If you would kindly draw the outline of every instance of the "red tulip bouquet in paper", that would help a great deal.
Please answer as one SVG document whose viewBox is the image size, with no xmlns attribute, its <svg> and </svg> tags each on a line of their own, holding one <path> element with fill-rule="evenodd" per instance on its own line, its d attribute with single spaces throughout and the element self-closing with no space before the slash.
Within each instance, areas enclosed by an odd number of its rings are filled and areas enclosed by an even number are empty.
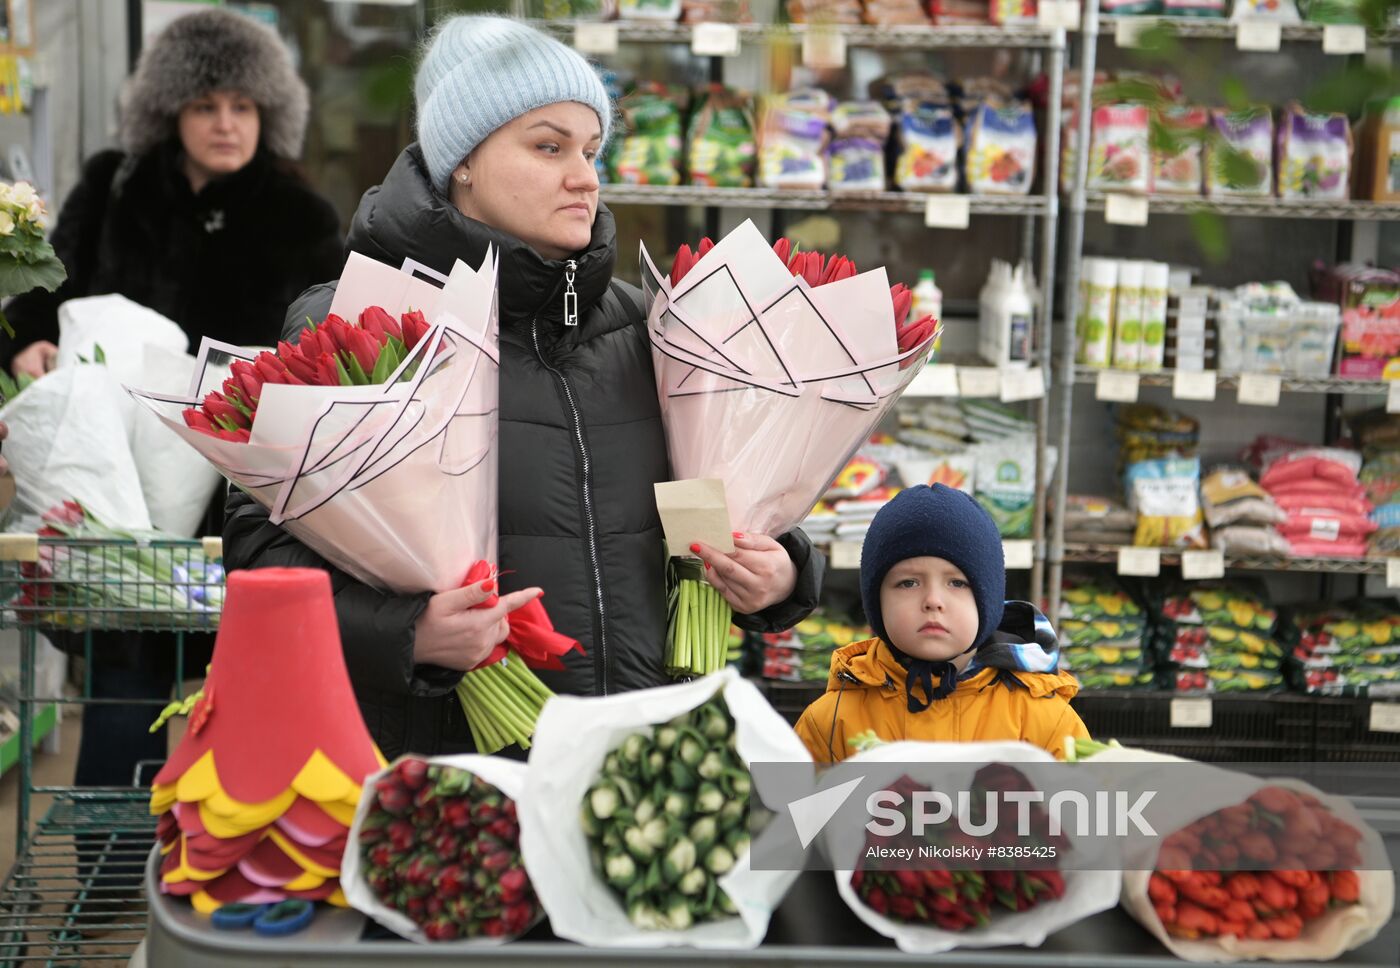
<svg viewBox="0 0 1400 968">
<path fill-rule="evenodd" d="M 911 294 L 904 286 L 891 286 L 883 268 L 861 273 L 843 256 L 797 251 L 786 238 L 771 246 L 749 221 L 717 243 L 702 242 L 697 253 L 683 245 L 668 276 L 661 274 L 643 246 L 641 257 L 651 343 L 672 472 L 677 479 L 722 479 L 734 531 L 776 536 L 799 524 L 919 370 L 939 335 L 939 321 L 929 317 L 910 321 Z M 695 569 L 682 565 L 678 593 L 674 595 L 668 664 L 675 671 L 703 674 L 722 664 L 729 609 Z"/>
<path fill-rule="evenodd" d="M 297 341 L 253 356 L 237 347 L 205 339 L 189 395 L 177 398 L 132 391 L 236 485 L 270 510 L 270 519 L 342 570 L 369 584 L 401 594 L 440 592 L 495 577 L 497 533 L 498 332 L 495 253 L 490 251 L 477 271 L 459 261 L 440 287 L 413 274 L 353 253 L 341 278 L 327 319 L 309 322 Z M 528 667 L 558 668 L 560 655 L 581 645 L 555 631 L 538 600 L 511 614 L 511 638 L 463 679 L 458 691 L 480 752 L 493 752 L 510 743 L 527 745 L 538 711 L 550 694 Z"/>
</svg>

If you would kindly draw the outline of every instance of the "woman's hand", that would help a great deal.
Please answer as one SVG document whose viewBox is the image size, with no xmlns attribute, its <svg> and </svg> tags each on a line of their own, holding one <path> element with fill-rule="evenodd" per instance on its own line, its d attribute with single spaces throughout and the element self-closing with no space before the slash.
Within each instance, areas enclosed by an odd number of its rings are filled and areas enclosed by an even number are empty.
<svg viewBox="0 0 1400 968">
<path fill-rule="evenodd" d="M 12 375 L 18 377 L 23 374 L 38 379 L 54 368 L 58 352 L 57 346 L 47 341 L 41 340 L 31 344 L 15 356 L 11 365 Z"/>
<path fill-rule="evenodd" d="M 795 589 L 798 572 L 786 549 L 772 538 L 761 535 L 746 535 L 735 531 L 733 535 L 736 550 L 728 555 L 704 544 L 693 545 L 690 550 L 706 564 L 706 577 L 737 614 L 753 614 L 789 598 Z"/>
<path fill-rule="evenodd" d="M 509 634 L 508 614 L 544 594 L 541 588 L 534 587 L 497 597 L 495 579 L 487 580 L 432 596 L 425 611 L 419 616 L 415 626 L 414 661 L 465 672 L 478 666 Z M 491 599 L 497 599 L 489 609 L 474 607 Z"/>
</svg>

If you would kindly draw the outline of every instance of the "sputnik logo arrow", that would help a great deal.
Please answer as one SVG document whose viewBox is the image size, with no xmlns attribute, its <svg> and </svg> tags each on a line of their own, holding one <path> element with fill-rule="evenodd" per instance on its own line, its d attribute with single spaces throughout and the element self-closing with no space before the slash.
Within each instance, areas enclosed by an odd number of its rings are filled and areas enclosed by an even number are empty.
<svg viewBox="0 0 1400 968">
<path fill-rule="evenodd" d="M 788 808 L 803 849 L 807 848 L 829 821 L 839 810 L 865 779 L 862 775 L 832 788 L 820 791 L 790 803 Z"/>
</svg>

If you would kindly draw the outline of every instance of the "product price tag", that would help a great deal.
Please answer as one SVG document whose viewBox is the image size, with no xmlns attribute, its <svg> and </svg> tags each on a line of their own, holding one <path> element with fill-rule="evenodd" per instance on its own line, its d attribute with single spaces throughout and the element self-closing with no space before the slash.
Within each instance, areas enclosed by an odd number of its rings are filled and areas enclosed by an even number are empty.
<svg viewBox="0 0 1400 968">
<path fill-rule="evenodd" d="M 1122 546 L 1118 548 L 1117 573 L 1124 576 L 1149 577 L 1156 577 L 1160 575 L 1161 565 L 1161 551 L 1157 548 L 1146 548 Z"/>
<path fill-rule="evenodd" d="M 1268 374 L 1246 373 L 1240 376 L 1237 397 L 1239 403 L 1249 405 L 1275 407 L 1279 405 L 1282 382 L 1280 376 Z"/>
<path fill-rule="evenodd" d="M 1135 48 L 1141 46 L 1141 38 L 1144 33 L 1156 24 L 1152 18 L 1126 16 L 1117 18 L 1115 30 L 1115 42 L 1118 47 Z"/>
<path fill-rule="evenodd" d="M 581 22 L 575 25 L 574 36 L 574 46 L 580 53 L 599 55 L 612 55 L 617 53 L 619 48 L 619 33 L 618 24 L 614 22 Z"/>
<path fill-rule="evenodd" d="M 703 543 L 725 554 L 733 553 L 734 545 L 723 481 L 718 479 L 691 479 L 679 481 L 654 483 L 654 488 L 658 510 L 668 548 L 677 556 L 688 556 L 691 544 Z"/>
<path fill-rule="evenodd" d="M 740 36 L 737 28 L 730 24 L 703 22 L 694 25 L 691 44 L 692 53 L 698 56 L 736 56 L 740 50 Z"/>
<path fill-rule="evenodd" d="M 1387 561 L 1386 579 L 1388 588 L 1400 588 L 1400 558 L 1389 558 Z"/>
<path fill-rule="evenodd" d="M 1079 30 L 1082 20 L 1082 6 L 1079 0 L 1041 0 L 1037 12 L 1039 26 L 1044 29 L 1062 28 L 1069 32 Z"/>
<path fill-rule="evenodd" d="M 1377 732 L 1400 732 L 1400 702 L 1376 702 L 1371 704 L 1370 711 L 1370 730 Z"/>
<path fill-rule="evenodd" d="M 1003 547 L 1006 570 L 1024 570 L 1032 568 L 1034 557 L 1034 549 L 1032 540 L 1003 540 Z"/>
<path fill-rule="evenodd" d="M 206 558 L 211 561 L 221 560 L 223 556 L 223 538 L 216 536 L 206 536 L 201 539 L 203 553 Z"/>
<path fill-rule="evenodd" d="M 842 33 L 828 29 L 816 28 L 809 28 L 802 38 L 802 60 L 805 66 L 818 69 L 843 68 L 847 62 L 847 53 L 846 38 Z"/>
<path fill-rule="evenodd" d="M 1137 401 L 1139 396 L 1140 379 L 1138 374 L 1113 370 L 1102 370 L 1097 375 L 1095 396 L 1097 400 L 1104 401 L 1132 403 Z"/>
<path fill-rule="evenodd" d="M 971 366 L 957 368 L 960 396 L 978 398 L 999 397 L 1001 390 L 1001 370 L 993 367 Z"/>
<path fill-rule="evenodd" d="M 1280 49 L 1282 37 L 1281 23 L 1275 21 L 1253 20 L 1244 20 L 1237 25 L 1236 44 L 1240 51 L 1274 52 Z"/>
<path fill-rule="evenodd" d="M 4 561 L 34 563 L 39 561 L 39 540 L 37 534 L 15 534 L 0 534 L 0 561 Z"/>
<path fill-rule="evenodd" d="M 1363 26 L 1355 25 L 1329 24 L 1324 26 L 1323 43 L 1324 54 L 1335 55 L 1365 54 L 1367 45 L 1366 32 Z"/>
<path fill-rule="evenodd" d="M 1311 538 L 1316 540 L 1335 541 L 1339 540 L 1341 523 L 1337 518 L 1314 518 L 1311 523 L 1309 533 Z"/>
<path fill-rule="evenodd" d="M 1215 400 L 1217 383 L 1215 371 L 1203 371 L 1197 372 L 1180 370 L 1175 373 L 1173 381 L 1173 395 L 1175 399 L 1210 401 Z"/>
<path fill-rule="evenodd" d="M 1171 700 L 1170 713 L 1170 727 L 1175 728 L 1210 728 L 1213 723 L 1213 709 L 1211 700 L 1203 698 L 1175 698 Z"/>
<path fill-rule="evenodd" d="M 833 569 L 842 570 L 859 570 L 861 560 L 862 544 L 858 542 L 842 541 L 834 541 L 830 547 L 830 564 Z"/>
<path fill-rule="evenodd" d="M 1182 553 L 1181 569 L 1183 578 L 1187 580 L 1201 580 L 1222 578 L 1225 574 L 1225 564 L 1223 552 L 1217 549 L 1186 551 Z"/>
<path fill-rule="evenodd" d="M 957 397 L 959 393 L 958 369 L 955 365 L 930 363 L 925 365 L 906 390 L 903 396 L 910 397 Z"/>
<path fill-rule="evenodd" d="M 954 229 L 968 229 L 970 221 L 970 198 L 965 195 L 931 195 L 926 199 L 925 214 L 925 223 L 927 227 Z"/>
<path fill-rule="evenodd" d="M 1111 193 L 1105 197 L 1105 217 L 1107 222 L 1111 224 L 1134 226 L 1144 226 L 1148 224 L 1149 208 L 1148 197 L 1115 193 Z"/>
<path fill-rule="evenodd" d="M 1386 413 L 1400 413 L 1400 379 L 1391 379 L 1388 385 L 1387 400 Z"/>
<path fill-rule="evenodd" d="M 1042 368 L 1014 369 L 1001 370 L 1000 400 L 1005 403 L 1039 399 L 1045 396 L 1045 383 L 1044 372 Z"/>
</svg>

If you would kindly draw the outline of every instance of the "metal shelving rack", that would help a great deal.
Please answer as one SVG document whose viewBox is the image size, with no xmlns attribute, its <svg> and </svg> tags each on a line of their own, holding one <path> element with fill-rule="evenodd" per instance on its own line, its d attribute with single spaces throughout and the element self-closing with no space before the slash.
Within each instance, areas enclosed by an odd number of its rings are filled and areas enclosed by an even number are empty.
<svg viewBox="0 0 1400 968">
<path fill-rule="evenodd" d="M 220 557 L 218 540 L 144 542 L 6 535 L 0 551 L 0 627 L 20 630 L 18 797 L 16 815 L 16 862 L 0 886 L 0 965 L 126 964 L 146 929 L 147 903 L 140 889 L 144 866 L 154 841 L 155 820 L 149 813 L 149 791 L 142 787 L 39 786 L 34 783 L 33 750 L 38 710 L 52 706 L 117 703 L 150 707 L 152 720 L 166 700 L 92 699 L 90 681 L 79 698 L 37 694 L 36 656 L 39 631 L 85 658 L 90 671 L 94 650 L 104 646 L 92 633 L 113 631 L 171 633 L 174 641 L 141 641 L 138 647 L 175 648 L 175 682 L 183 680 L 185 634 L 216 631 L 220 614 L 211 597 L 222 583 L 222 575 L 190 567 Z M 36 795 L 50 800 L 31 830 Z"/>
<path fill-rule="evenodd" d="M 1092 98 L 1085 96 L 1078 105 L 1075 160 L 1066 224 L 1067 267 L 1063 279 L 1065 331 L 1058 347 L 1054 389 L 1060 417 L 1060 455 L 1052 488 L 1053 505 L 1063 508 L 1068 489 L 1071 426 L 1075 386 L 1094 383 L 1100 370 L 1076 366 L 1076 336 L 1073 323 L 1079 312 L 1079 286 L 1082 268 L 1085 215 L 1106 209 L 1106 194 L 1087 190 L 1089 150 L 1092 131 Z M 1153 194 L 1146 196 L 1150 215 L 1178 216 L 1204 212 L 1235 218 L 1321 219 L 1366 222 L 1400 221 L 1400 204 L 1359 201 L 1288 200 L 1269 197 L 1217 199 Z M 1329 574 L 1385 574 L 1386 560 L 1323 558 L 1292 559 L 1226 555 L 1227 569 L 1289 571 Z M 1050 614 L 1057 613 L 1065 563 L 1107 563 L 1115 560 L 1117 548 L 1065 545 L 1063 527 L 1058 517 L 1050 527 L 1047 591 Z M 1085 0 L 1078 48 L 1080 77 L 1095 76 L 1098 44 L 1105 33 L 1113 35 L 1125 18 L 1101 15 L 1096 0 Z M 1333 378 L 1305 379 L 1284 377 L 1280 387 L 1285 392 L 1329 394 L 1364 393 L 1387 393 L 1387 383 Z M 1132 20 L 1170 26 L 1180 38 L 1229 40 L 1237 37 L 1237 25 L 1225 21 L 1190 18 L 1143 17 Z M 1326 28 L 1322 24 L 1283 25 L 1280 39 L 1293 43 L 1321 42 Z M 1174 371 L 1136 372 L 1141 386 L 1171 386 Z M 1369 34 L 1368 44 L 1400 44 L 1400 30 Z M 1237 374 L 1218 374 L 1217 388 L 1235 388 L 1240 383 Z M 1179 553 L 1163 555 L 1164 564 L 1180 562 Z"/>
<path fill-rule="evenodd" d="M 993 26 L 901 27 L 774 25 L 735 25 L 741 43 L 796 44 L 809 32 L 840 33 L 848 48 L 933 51 L 959 49 L 1042 51 L 1049 85 L 1045 125 L 1040 137 L 1042 192 L 1036 196 L 967 195 L 970 216 L 1020 217 L 1027 220 L 1022 252 L 1029 258 L 1035 247 L 1035 220 L 1039 220 L 1040 349 L 1036 365 L 1047 375 L 1053 362 L 1050 333 L 1053 316 L 1058 237 L 1061 106 L 1067 35 L 1061 27 L 999 27 Z M 609 205 L 651 205 L 793 210 L 864 211 L 917 214 L 926 212 L 930 195 L 900 192 L 858 193 L 622 185 L 603 185 L 601 199 Z M 695 34 L 692 24 L 652 24 L 621 21 L 615 24 L 619 43 L 689 44 Z M 1043 595 L 1047 557 L 1046 487 L 1038 473 L 1032 542 L 1035 548 L 1031 573 L 1031 595 L 1037 599 Z M 1037 454 L 1044 454 L 1048 443 L 1050 396 L 1048 392 L 1036 402 Z M 531 21 L 567 41 L 574 40 L 581 22 L 572 20 Z M 716 64 L 724 58 L 713 58 L 711 76 L 717 76 Z"/>
</svg>

